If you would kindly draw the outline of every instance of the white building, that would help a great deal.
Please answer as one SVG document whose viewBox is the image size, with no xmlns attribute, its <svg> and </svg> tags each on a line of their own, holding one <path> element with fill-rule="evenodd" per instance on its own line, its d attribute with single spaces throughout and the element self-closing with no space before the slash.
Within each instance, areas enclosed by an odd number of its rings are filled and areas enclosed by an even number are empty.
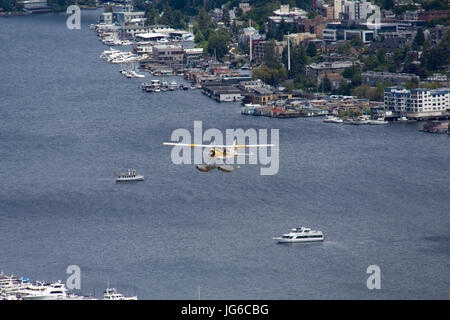
<svg viewBox="0 0 450 320">
<path fill-rule="evenodd" d="M 360 1 L 346 1 L 343 8 L 343 12 L 348 20 L 356 20 L 367 19 L 367 16 L 369 12 L 369 8 L 368 7 L 370 3 L 364 0 Z"/>
<path fill-rule="evenodd" d="M 340 14 L 344 12 L 344 8 L 345 0 L 334 0 L 334 19 L 340 19 Z"/>
<path fill-rule="evenodd" d="M 386 109 L 404 114 L 408 117 L 415 117 L 438 116 L 443 115 L 446 111 L 450 111 L 450 88 L 441 88 L 433 90 L 429 89 L 416 89 L 408 90 L 402 87 L 389 87 L 384 89 L 384 101 Z"/>
<path fill-rule="evenodd" d="M 286 17 L 284 18 L 291 17 L 303 19 L 307 19 L 308 15 L 308 14 L 305 10 L 297 8 L 291 8 L 288 3 L 285 5 L 280 5 L 280 8 L 274 11 L 273 12 L 274 15 L 278 17 Z"/>
</svg>

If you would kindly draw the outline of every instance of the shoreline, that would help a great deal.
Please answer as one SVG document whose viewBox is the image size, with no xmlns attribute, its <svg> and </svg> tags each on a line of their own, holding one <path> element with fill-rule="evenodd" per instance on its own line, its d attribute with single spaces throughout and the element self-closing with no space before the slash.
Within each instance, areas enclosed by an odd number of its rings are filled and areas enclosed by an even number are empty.
<svg viewBox="0 0 450 320">
<path fill-rule="evenodd" d="M 64 12 L 68 9 L 66 8 L 50 8 L 46 9 L 41 9 L 30 11 L 32 10 L 22 11 L 2 12 L 0 12 L 0 17 L 19 16 L 30 15 L 28 14 L 45 13 L 53 12 L 57 13 L 60 12 Z M 83 10 L 95 10 L 101 8 L 100 6 L 98 7 L 91 7 L 83 5 L 79 5 L 80 9 Z"/>
</svg>

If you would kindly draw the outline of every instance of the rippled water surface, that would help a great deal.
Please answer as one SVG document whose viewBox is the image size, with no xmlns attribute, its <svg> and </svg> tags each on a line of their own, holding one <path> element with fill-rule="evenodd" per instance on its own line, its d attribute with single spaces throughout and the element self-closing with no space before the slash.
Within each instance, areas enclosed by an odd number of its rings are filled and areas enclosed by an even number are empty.
<svg viewBox="0 0 450 320">
<path fill-rule="evenodd" d="M 323 123 L 321 118 L 275 119 L 243 116 L 237 103 L 217 103 L 195 90 L 148 94 L 139 90 L 141 79 L 128 79 L 119 74 L 119 66 L 106 63 L 98 57 L 105 48 L 87 26 L 97 20 L 100 11 L 84 11 L 81 30 L 67 30 L 64 14 L 44 14 L 0 19 L 0 270 L 38 280 L 54 281 L 67 278 L 66 267 L 73 264 L 80 266 L 82 277 L 80 293 L 101 295 L 108 281 L 122 293 L 148 299 L 196 299 L 198 285 L 204 299 L 448 299 L 450 287 L 450 136 L 427 134 L 418 131 L 417 125 L 409 123 L 380 126 L 349 126 Z M 203 120 L 203 128 L 280 128 L 280 170 L 276 176 L 260 176 L 258 166 L 247 166 L 230 174 L 217 171 L 202 173 L 187 165 L 175 166 L 170 160 L 171 149 L 161 145 L 177 127 L 193 130 L 194 120 Z M 271 238 L 301 224 L 322 230 L 327 238 L 323 243 L 278 246 Z M 113 173 L 135 167 L 147 177 L 145 181 L 133 184 L 115 184 Z M 367 267 L 373 263 L 381 267 L 381 290 L 367 290 Z"/>
</svg>

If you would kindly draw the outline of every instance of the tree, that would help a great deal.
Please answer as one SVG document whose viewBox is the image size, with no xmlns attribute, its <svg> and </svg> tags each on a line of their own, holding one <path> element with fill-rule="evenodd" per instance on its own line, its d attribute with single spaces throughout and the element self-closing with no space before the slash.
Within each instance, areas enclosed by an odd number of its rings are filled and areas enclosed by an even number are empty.
<svg viewBox="0 0 450 320">
<path fill-rule="evenodd" d="M 332 86 L 331 82 L 327 76 L 326 74 L 325 76 L 322 80 L 320 84 L 320 85 L 319 89 L 323 91 L 321 92 L 331 92 L 332 88 Z"/>
<path fill-rule="evenodd" d="M 416 35 L 414 39 L 414 44 L 420 46 L 424 45 L 425 40 L 424 33 L 422 28 L 418 28 Z"/>
<path fill-rule="evenodd" d="M 345 69 L 342 75 L 343 75 L 344 78 L 348 79 L 352 79 L 356 74 L 360 73 L 359 69 L 354 65 L 352 65 L 352 66 Z"/>
<path fill-rule="evenodd" d="M 427 70 L 431 71 L 435 71 L 449 63 L 449 55 L 445 49 L 439 48 L 431 48 L 431 49 L 424 51 L 421 58 L 421 61 Z"/>
<path fill-rule="evenodd" d="M 197 19 L 200 30 L 204 30 L 210 28 L 211 22 L 210 18 L 208 14 L 204 8 L 201 8 L 201 10 L 199 12 Z"/>
<path fill-rule="evenodd" d="M 267 83 L 272 85 L 276 84 L 285 79 L 286 79 L 287 75 L 286 74 L 286 70 L 282 67 L 281 67 L 277 69 L 269 68 L 269 67 L 265 65 L 261 65 L 261 66 L 252 70 L 252 78 L 255 79 L 260 79 Z"/>
<path fill-rule="evenodd" d="M 362 81 L 361 75 L 358 71 L 358 73 L 356 73 L 352 76 L 351 81 L 352 86 L 356 86 L 360 85 Z"/>
<path fill-rule="evenodd" d="M 344 44 L 337 47 L 337 52 L 340 54 L 350 54 L 350 51 L 351 47 L 350 42 L 349 44 L 348 42 Z"/>
<path fill-rule="evenodd" d="M 213 55 L 215 54 L 217 58 L 221 58 L 226 54 L 228 53 L 228 45 L 227 47 L 228 38 L 225 34 L 218 32 L 213 34 L 209 37 L 208 42 L 207 50 L 209 54 Z"/>
<path fill-rule="evenodd" d="M 356 47 L 362 47 L 364 45 L 362 40 L 361 39 L 359 35 L 355 37 L 350 40 L 350 45 Z"/>
<path fill-rule="evenodd" d="M 281 67 L 281 63 L 276 50 L 276 45 L 274 40 L 273 39 L 265 43 L 264 52 L 263 64 L 270 68 L 274 69 L 278 69 Z"/>
<path fill-rule="evenodd" d="M 337 90 L 336 91 L 337 94 L 342 95 L 348 96 L 351 95 L 351 84 L 344 81 L 342 82 L 341 82 Z"/>
<path fill-rule="evenodd" d="M 309 42 L 307 47 L 306 52 L 307 56 L 312 57 L 313 57 L 317 54 L 317 50 L 316 46 L 313 42 Z"/>
<path fill-rule="evenodd" d="M 225 26 L 229 27 L 230 25 L 230 19 L 229 10 L 228 6 L 225 6 L 223 10 L 223 21 L 225 25 Z"/>
<path fill-rule="evenodd" d="M 381 64 L 383 64 L 385 62 L 386 50 L 383 48 L 382 48 L 378 50 L 376 55 L 378 63 Z"/>
<path fill-rule="evenodd" d="M 308 59 L 307 57 L 305 48 L 302 46 L 292 46 L 291 48 L 290 59 L 291 57 L 290 65 L 291 67 L 289 72 L 288 70 L 288 75 L 291 77 L 296 77 L 296 75 L 301 74 L 302 74 L 304 70 L 304 66 L 308 63 Z M 288 62 L 287 64 L 288 61 L 287 46 L 283 48 L 282 57 L 282 62 L 287 68 Z"/>
</svg>

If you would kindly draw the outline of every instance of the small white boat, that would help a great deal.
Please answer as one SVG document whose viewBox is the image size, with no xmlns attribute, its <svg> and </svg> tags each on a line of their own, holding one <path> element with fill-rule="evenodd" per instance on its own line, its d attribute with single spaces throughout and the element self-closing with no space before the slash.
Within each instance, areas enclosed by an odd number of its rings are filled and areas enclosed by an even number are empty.
<svg viewBox="0 0 450 320">
<path fill-rule="evenodd" d="M 136 171 L 136 170 L 129 169 L 128 172 L 128 173 L 119 174 L 116 179 L 116 182 L 121 182 L 136 181 L 140 181 L 144 180 L 144 176 L 142 175 L 138 175 Z"/>
<path fill-rule="evenodd" d="M 287 243 L 308 242 L 323 241 L 324 239 L 323 233 L 321 231 L 313 230 L 309 228 L 303 226 L 300 228 L 292 228 L 290 233 L 284 234 L 280 237 L 275 237 L 271 239 L 275 240 L 280 243 Z"/>
<path fill-rule="evenodd" d="M 145 78 L 145 75 L 137 72 L 135 71 L 133 71 L 133 74 L 135 78 Z"/>
<path fill-rule="evenodd" d="M 103 300 L 137 300 L 137 296 L 127 297 L 126 297 L 122 294 L 118 293 L 116 289 L 114 288 L 107 288 L 105 292 L 104 291 L 104 296 Z"/>
<path fill-rule="evenodd" d="M 368 120 L 368 123 L 371 125 L 384 125 L 390 123 L 383 118 L 378 118 L 380 119 L 372 119 Z"/>
<path fill-rule="evenodd" d="M 330 116 L 326 116 L 326 117 L 323 121 L 323 122 L 334 123 L 343 123 L 343 120 L 342 119 L 335 116 L 329 115 Z"/>
</svg>

